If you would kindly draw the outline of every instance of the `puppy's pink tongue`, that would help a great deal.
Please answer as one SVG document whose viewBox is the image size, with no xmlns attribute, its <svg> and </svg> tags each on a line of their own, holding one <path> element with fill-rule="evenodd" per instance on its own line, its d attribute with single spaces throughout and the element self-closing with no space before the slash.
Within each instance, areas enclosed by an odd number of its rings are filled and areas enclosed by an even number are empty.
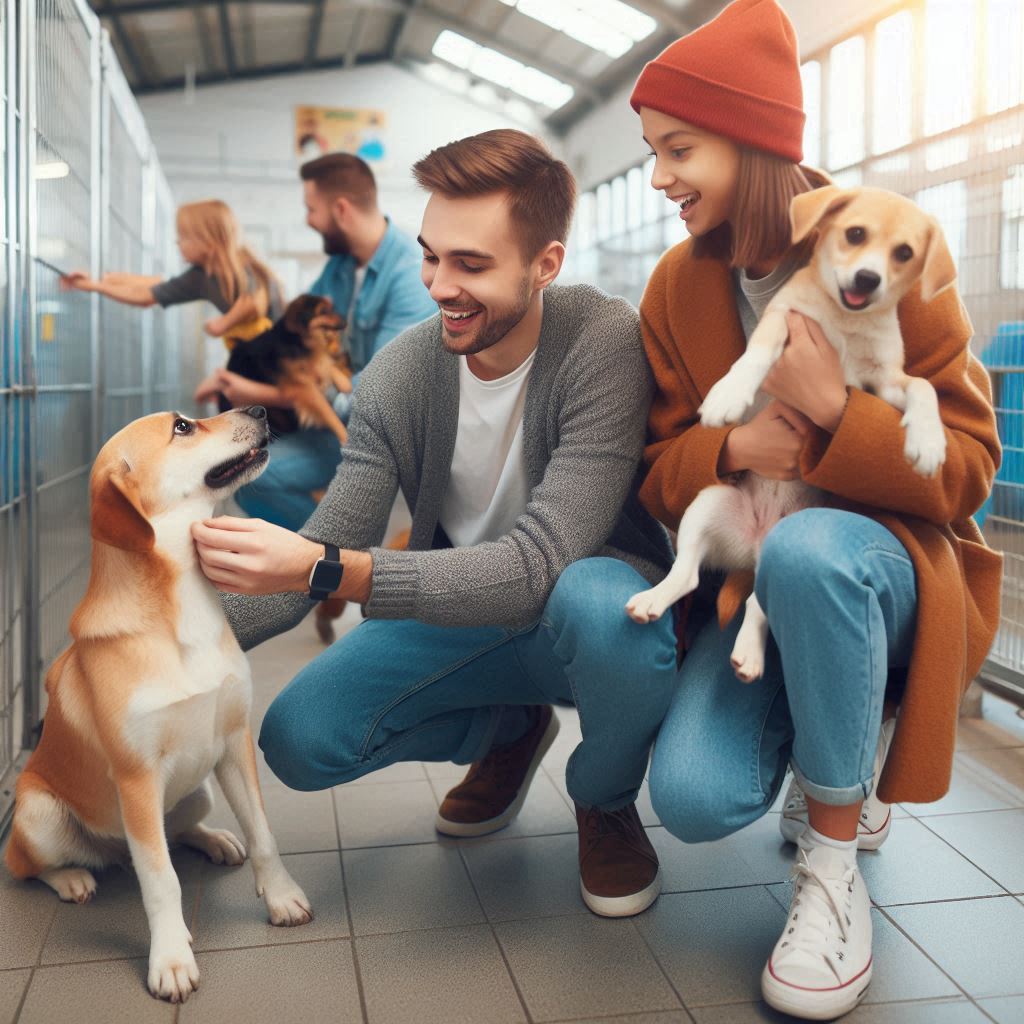
<svg viewBox="0 0 1024 1024">
<path fill-rule="evenodd" d="M 865 305 L 868 301 L 868 296 L 860 294 L 856 292 L 848 290 L 843 290 L 843 295 L 848 305 L 857 307 Z"/>
</svg>

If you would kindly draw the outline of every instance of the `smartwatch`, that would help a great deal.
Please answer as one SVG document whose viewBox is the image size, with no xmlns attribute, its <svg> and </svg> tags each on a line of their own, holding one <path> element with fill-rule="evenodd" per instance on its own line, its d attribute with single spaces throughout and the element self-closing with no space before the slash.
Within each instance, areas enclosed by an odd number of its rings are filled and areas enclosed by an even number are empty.
<svg viewBox="0 0 1024 1024">
<path fill-rule="evenodd" d="M 341 584 L 343 576 L 344 567 L 341 561 L 339 548 L 332 544 L 324 543 L 325 555 L 315 563 L 309 577 L 309 598 L 313 601 L 321 601 L 327 599 Z"/>
</svg>

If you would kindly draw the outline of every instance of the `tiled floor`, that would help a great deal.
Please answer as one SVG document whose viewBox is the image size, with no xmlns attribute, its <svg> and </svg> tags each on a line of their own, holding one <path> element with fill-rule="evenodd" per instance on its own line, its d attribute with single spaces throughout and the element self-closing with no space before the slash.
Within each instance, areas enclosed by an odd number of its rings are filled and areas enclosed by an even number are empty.
<svg viewBox="0 0 1024 1024">
<path fill-rule="evenodd" d="M 444 840 L 431 827 L 439 798 L 463 770 L 450 765 L 403 764 L 329 793 L 290 792 L 262 768 L 268 813 L 290 870 L 315 904 L 316 920 L 301 929 L 272 929 L 254 892 L 251 867 L 218 868 L 188 850 L 174 853 L 203 982 L 183 1008 L 156 1002 L 145 991 L 147 931 L 137 883 L 129 871 L 103 873 L 97 897 L 87 906 L 62 904 L 43 884 L 0 881 L 0 1024 L 181 1022 L 439 1024 L 571 1021 L 610 1024 L 728 1024 L 783 1020 L 759 1002 L 759 971 L 785 917 L 791 849 L 781 846 L 775 813 L 741 833 L 715 844 L 687 848 L 660 828 L 644 790 L 640 811 L 662 861 L 666 891 L 652 909 L 634 920 L 604 920 L 589 914 L 579 899 L 574 822 L 562 777 L 565 761 L 579 736 L 575 715 L 563 712 L 563 728 L 517 822 L 492 838 Z M 1024 1023 L 1024 722 L 1011 706 L 986 694 L 983 719 L 962 722 L 954 788 L 938 804 L 901 807 L 885 848 L 860 860 L 874 900 L 876 970 L 866 1002 L 846 1019 L 853 1024 Z M 254 658 L 257 724 L 274 693 L 320 648 L 309 622 L 259 649 Z M 235 828 L 221 801 L 214 822 Z"/>
</svg>

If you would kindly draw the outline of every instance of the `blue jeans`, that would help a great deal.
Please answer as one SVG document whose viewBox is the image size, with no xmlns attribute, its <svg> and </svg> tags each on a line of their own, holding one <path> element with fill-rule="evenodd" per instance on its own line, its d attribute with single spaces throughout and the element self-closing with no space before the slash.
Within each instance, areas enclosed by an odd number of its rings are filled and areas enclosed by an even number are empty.
<svg viewBox="0 0 1024 1024">
<path fill-rule="evenodd" d="M 569 702 L 579 710 L 582 740 L 568 760 L 566 787 L 578 804 L 614 810 L 633 801 L 646 773 L 650 748 L 676 687 L 675 646 L 670 620 L 651 627 L 634 624 L 623 610 L 628 597 L 649 585 L 628 564 L 612 558 L 589 558 L 571 564 L 561 575 L 537 624 L 518 630 L 495 627 L 442 627 L 411 620 L 365 620 L 304 668 L 276 698 L 265 716 L 258 741 L 272 770 L 288 787 L 314 791 L 341 784 L 399 761 L 452 761 L 466 765 L 484 756 L 491 747 L 520 737 L 531 722 L 525 706 Z"/>
<path fill-rule="evenodd" d="M 309 429 L 283 435 L 271 442 L 269 465 L 259 477 L 236 492 L 235 500 L 248 515 L 296 531 L 306 523 L 316 506 L 311 492 L 326 488 L 332 480 L 341 457 L 341 448 L 334 433 L 325 429 Z"/>
<path fill-rule="evenodd" d="M 765 814 L 775 801 L 789 762 L 806 794 L 823 803 L 845 807 L 869 796 L 888 671 L 908 664 L 916 631 L 916 577 L 907 551 L 890 531 L 864 516 L 832 509 L 806 509 L 784 519 L 766 536 L 754 587 L 771 629 L 764 676 L 749 686 L 736 680 L 729 659 L 743 612 L 723 632 L 714 618 L 700 629 L 685 658 L 673 702 L 656 742 L 650 773 L 651 800 L 665 828 L 686 842 L 711 841 L 736 831 Z"/>
</svg>

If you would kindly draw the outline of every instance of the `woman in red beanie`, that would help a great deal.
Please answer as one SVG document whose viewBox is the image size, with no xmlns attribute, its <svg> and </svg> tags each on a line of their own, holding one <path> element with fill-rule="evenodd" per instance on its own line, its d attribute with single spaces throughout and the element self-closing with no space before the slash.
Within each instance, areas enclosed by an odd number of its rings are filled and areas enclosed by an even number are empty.
<svg viewBox="0 0 1024 1024">
<path fill-rule="evenodd" d="M 733 473 L 752 471 L 773 479 L 801 479 L 832 494 L 831 508 L 799 511 L 774 527 L 762 547 L 755 588 L 773 634 L 762 679 L 748 686 L 737 682 L 729 661 L 739 622 L 719 628 L 705 579 L 689 608 L 680 685 L 656 743 L 649 777 L 653 803 L 665 828 L 688 843 L 715 840 L 755 821 L 774 805 L 789 765 L 795 775 L 780 818 L 783 835 L 798 845 L 792 908 L 762 974 L 763 997 L 774 1007 L 807 1019 L 829 1019 L 852 1009 L 865 993 L 872 971 L 870 901 L 857 865 L 857 849 L 878 849 L 890 829 L 889 801 L 934 801 L 949 788 L 959 698 L 989 649 L 998 621 L 1000 558 L 986 548 L 971 518 L 987 496 L 1000 455 L 987 375 L 967 349 L 971 327 L 953 287 L 925 304 L 916 288 L 897 307 L 910 374 L 928 377 L 941 396 L 948 457 L 937 478 L 921 478 L 905 461 L 899 411 L 867 393 L 846 386 L 837 356 L 816 324 L 791 313 L 788 347 L 763 385 L 773 402 L 743 425 L 718 429 L 701 427 L 697 410 L 710 389 L 740 355 L 760 315 L 806 254 L 790 250 L 789 202 L 795 195 L 827 183 L 823 175 L 800 165 L 804 119 L 797 47 L 792 25 L 774 0 L 736 0 L 713 21 L 671 45 L 643 70 L 631 98 L 656 162 L 651 185 L 678 204 L 691 238 L 664 254 L 640 303 L 642 332 L 657 384 L 641 500 L 671 530 L 699 492 Z M 722 618 L 730 598 L 727 586 L 718 595 Z"/>
</svg>

